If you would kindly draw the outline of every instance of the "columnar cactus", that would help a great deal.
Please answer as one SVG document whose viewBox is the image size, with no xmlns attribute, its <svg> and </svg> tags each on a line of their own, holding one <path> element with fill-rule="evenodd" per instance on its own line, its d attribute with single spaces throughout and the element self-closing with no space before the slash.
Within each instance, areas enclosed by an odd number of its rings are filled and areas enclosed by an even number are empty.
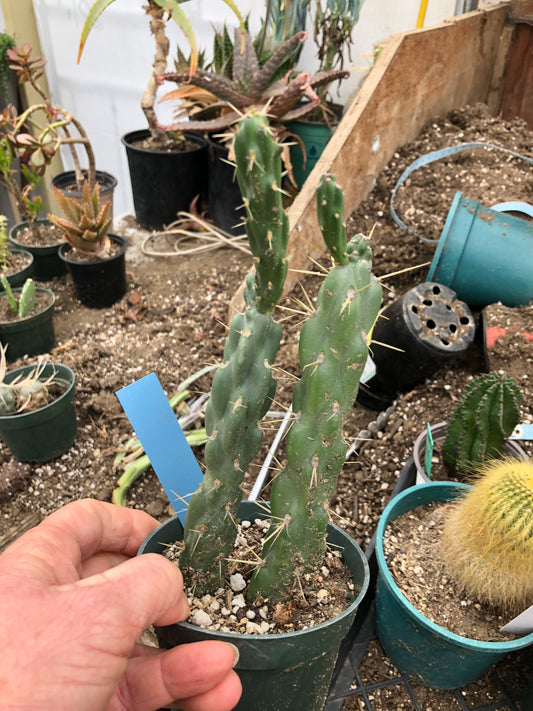
<svg viewBox="0 0 533 711">
<path fill-rule="evenodd" d="M 498 458 L 504 450 L 505 442 L 519 421 L 519 407 L 522 397 L 515 380 L 499 373 L 493 372 L 476 377 L 468 386 L 453 413 L 448 424 L 445 442 L 443 448 L 443 461 L 450 470 L 465 475 L 470 473 L 479 465 L 489 460 Z"/>
<path fill-rule="evenodd" d="M 282 327 L 272 319 L 272 311 L 282 293 L 287 267 L 285 258 L 289 231 L 287 217 L 282 205 L 280 148 L 272 139 L 266 117 L 257 114 L 244 120 L 234 141 L 238 175 L 248 215 L 247 231 L 255 265 L 255 279 L 249 277 L 245 294 L 246 310 L 232 319 L 224 351 L 224 362 L 213 378 L 212 393 L 206 412 L 205 423 L 208 440 L 205 447 L 206 470 L 201 487 L 191 498 L 185 525 L 185 548 L 180 559 L 181 565 L 204 571 L 196 586 L 198 592 L 218 587 L 222 578 L 224 563 L 232 550 L 235 537 L 234 523 L 242 496 L 241 484 L 246 469 L 259 451 L 263 435 L 258 423 L 269 409 L 276 387 L 270 368 L 278 350 Z"/>
<path fill-rule="evenodd" d="M 258 593 L 280 599 L 299 583 L 297 579 L 322 560 L 325 551 L 329 504 L 346 456 L 346 446 L 343 439 L 343 425 L 356 397 L 360 379 L 368 353 L 367 337 L 377 317 L 382 297 L 382 287 L 371 272 L 371 254 L 366 237 L 358 235 L 347 245 L 343 216 L 342 193 L 333 176 L 325 176 L 317 193 L 317 210 L 322 234 L 337 264 L 329 272 L 319 292 L 315 314 L 306 321 L 302 329 L 299 346 L 301 378 L 295 388 L 292 405 L 295 421 L 287 437 L 286 466 L 273 483 L 271 497 L 272 526 L 265 548 L 266 558 L 253 577 L 248 593 L 250 600 Z"/>
<path fill-rule="evenodd" d="M 447 518 L 442 540 L 442 552 L 451 578 L 470 596 L 505 610 L 520 611 L 533 604 L 533 462 L 525 460 L 494 460 L 481 469 L 479 478 L 465 496 L 452 505 L 451 513 Z"/>
<path fill-rule="evenodd" d="M 367 337 L 378 314 L 382 292 L 378 281 L 371 274 L 370 252 L 366 238 L 359 236 L 347 245 L 341 192 L 332 176 L 324 176 L 317 198 L 320 227 L 337 265 L 328 274 L 319 293 L 316 313 L 303 326 L 300 342 L 301 380 L 294 391 L 293 408 L 295 419 L 288 440 L 286 470 L 274 481 L 272 511 L 277 541 L 268 545 L 267 556 L 251 583 L 249 595 L 286 597 L 300 574 L 320 561 L 324 553 L 328 517 L 327 508 L 347 451 L 342 438 L 342 425 L 355 398 L 368 350 Z M 221 583 L 224 560 L 230 556 L 236 532 L 234 523 L 242 496 L 241 485 L 244 472 L 258 451 L 263 436 L 257 422 L 267 413 L 276 387 L 270 370 L 280 341 L 280 328 L 271 315 L 282 293 L 287 267 L 285 257 L 289 225 L 282 204 L 280 150 L 264 115 L 253 113 L 242 119 L 234 143 L 238 179 L 247 213 L 246 228 L 255 263 L 255 277 L 248 277 L 245 295 L 246 311 L 233 317 L 224 353 L 224 364 L 213 379 L 212 394 L 205 421 L 209 439 L 205 453 L 207 470 L 200 490 L 191 498 L 185 526 L 185 547 L 179 564 L 203 571 L 196 593 L 215 588 Z"/>
<path fill-rule="evenodd" d="M 35 282 L 30 278 L 26 279 L 22 287 L 19 300 L 18 302 L 6 277 L 2 274 L 0 281 L 4 289 L 5 295 L 11 308 L 12 312 L 20 318 L 26 317 L 33 309 L 35 305 L 36 291 Z"/>
</svg>

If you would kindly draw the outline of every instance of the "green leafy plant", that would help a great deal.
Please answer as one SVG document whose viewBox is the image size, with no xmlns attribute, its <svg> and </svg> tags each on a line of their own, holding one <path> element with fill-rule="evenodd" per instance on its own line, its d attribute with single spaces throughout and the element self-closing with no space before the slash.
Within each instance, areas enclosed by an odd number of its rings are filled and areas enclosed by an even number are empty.
<svg viewBox="0 0 533 711">
<path fill-rule="evenodd" d="M 13 105 L 8 105 L 0 116 L 0 182 L 13 196 L 22 220 L 27 222 L 33 238 L 37 240 L 40 233 L 37 219 L 43 207 L 42 197 L 33 193 L 41 181 L 46 169 L 61 146 L 69 146 L 80 188 L 85 176 L 75 146 L 82 145 L 88 161 L 87 176 L 91 186 L 95 185 L 95 157 L 90 141 L 80 121 L 67 110 L 52 104 L 49 98 L 39 85 L 39 79 L 44 72 L 45 60 L 31 57 L 32 49 L 27 43 L 18 48 L 7 49 L 6 53 L 10 69 L 16 73 L 20 84 L 29 83 L 41 98 L 41 102 L 31 106 L 19 114 Z"/>
<path fill-rule="evenodd" d="M 452 471 L 465 475 L 475 471 L 477 467 L 491 459 L 496 459 L 503 453 L 506 439 L 510 436 L 520 418 L 519 405 L 523 397 L 515 380 L 503 374 L 491 372 L 479 376 L 470 383 L 453 412 L 448 423 L 442 454 L 445 465 Z"/>
<path fill-rule="evenodd" d="M 75 249 L 84 254 L 97 255 L 103 258 L 109 255 L 110 242 L 108 232 L 112 222 L 109 212 L 111 204 L 109 200 L 102 207 L 98 187 L 97 185 L 91 190 L 88 181 L 84 181 L 81 199 L 66 196 L 54 187 L 54 194 L 66 218 L 61 218 L 51 214 L 47 215 L 52 224 L 63 230 L 65 240 Z"/>
<path fill-rule="evenodd" d="M 371 255 L 367 240 L 362 234 L 347 243 L 341 191 L 333 176 L 324 176 L 317 197 L 318 222 L 334 263 L 320 290 L 315 314 L 304 325 L 300 339 L 300 363 L 302 378 L 294 392 L 293 405 L 294 420 L 287 442 L 287 465 L 275 480 L 271 500 L 273 523 L 261 561 L 251 583 L 249 593 L 252 598 L 258 593 L 280 599 L 291 596 L 298 587 L 298 579 L 323 557 L 328 519 L 327 508 L 347 452 L 341 432 L 347 412 L 354 402 L 368 350 L 367 340 L 380 308 L 383 289 L 371 272 Z M 224 350 L 224 362 L 213 378 L 212 394 L 204 417 L 208 439 L 205 449 L 206 470 L 201 487 L 190 500 L 185 527 L 185 548 L 179 560 L 195 582 L 197 593 L 218 588 L 234 542 L 238 507 L 242 497 L 241 485 L 245 471 L 259 450 L 263 436 L 259 424 L 269 409 L 277 386 L 272 371 L 281 336 L 281 327 L 272 316 L 281 295 L 287 270 L 286 251 L 289 231 L 281 187 L 281 149 L 264 114 L 252 112 L 241 120 L 234 142 L 238 179 L 247 213 L 246 230 L 255 265 L 255 274 L 248 277 L 245 293 L 246 310 L 233 317 Z"/>
<path fill-rule="evenodd" d="M 7 55 L 7 50 L 13 48 L 14 44 L 14 39 L 9 35 L 5 33 L 0 33 L 0 96 L 2 96 L 6 104 L 9 100 L 8 93 L 8 83 L 10 75 L 10 70 L 6 61 Z"/>
<path fill-rule="evenodd" d="M 447 516 L 442 541 L 442 553 L 451 578 L 470 596 L 505 610 L 516 609 L 520 611 L 533 604 L 533 462 L 524 460 L 502 460 L 491 462 L 481 467 L 471 489 L 457 501 L 453 503 Z"/>
<path fill-rule="evenodd" d="M 5 271 L 9 266 L 11 256 L 11 252 L 9 246 L 9 236 L 7 227 L 8 223 L 7 219 L 5 215 L 0 215 L 0 271 Z"/>
<path fill-rule="evenodd" d="M 189 72 L 190 76 L 194 75 L 198 62 L 198 52 L 196 40 L 191 24 L 181 5 L 180 0 L 148 0 L 144 7 L 146 15 L 150 18 L 150 30 L 155 42 L 155 51 L 153 65 L 153 70 L 142 97 L 141 107 L 146 118 L 153 142 L 164 147 L 174 142 L 176 138 L 171 130 L 166 132 L 158 123 L 155 110 L 155 102 L 160 77 L 167 69 L 169 42 L 165 30 L 166 22 L 172 19 L 180 28 L 184 34 L 191 48 Z M 91 6 L 85 20 L 81 33 L 78 57 L 79 62 L 89 34 L 97 19 L 102 13 L 115 0 L 96 0 Z M 238 9 L 233 0 L 223 0 L 233 10 L 240 24 L 244 29 L 244 21 Z"/>
<path fill-rule="evenodd" d="M 1 275 L 0 281 L 4 289 L 6 297 L 14 314 L 21 318 L 26 316 L 34 309 L 36 295 L 35 284 L 32 278 L 26 279 L 22 287 L 18 301 L 5 275 Z"/>
</svg>

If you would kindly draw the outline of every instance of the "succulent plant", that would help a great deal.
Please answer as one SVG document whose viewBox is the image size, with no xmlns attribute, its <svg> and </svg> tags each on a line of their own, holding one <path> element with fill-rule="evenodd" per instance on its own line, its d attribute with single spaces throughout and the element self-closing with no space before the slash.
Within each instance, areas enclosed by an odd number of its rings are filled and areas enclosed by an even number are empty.
<svg viewBox="0 0 533 711">
<path fill-rule="evenodd" d="M 305 116 L 313 111 L 321 104 L 315 91 L 318 87 L 349 76 L 349 71 L 335 70 L 313 74 L 302 72 L 295 76 L 291 73 L 284 78 L 272 83 L 281 65 L 299 46 L 308 37 L 305 31 L 298 32 L 283 43 L 263 65 L 260 61 L 250 36 L 245 30 L 236 27 L 234 48 L 244 47 L 244 51 L 234 52 L 231 79 L 224 75 L 198 68 L 192 77 L 188 71 L 161 74 L 160 81 L 173 81 L 187 88 L 191 85 L 210 92 L 218 99 L 206 108 L 204 113 L 196 113 L 193 120 L 176 122 L 166 128 L 173 131 L 198 131 L 213 132 L 223 130 L 238 123 L 244 112 L 252 107 L 267 114 L 272 124 L 285 123 Z M 182 88 L 166 93 L 164 99 L 179 99 Z M 310 100 L 303 105 L 296 106 L 304 96 Z"/>
<path fill-rule="evenodd" d="M 508 459 L 489 462 L 480 469 L 472 487 L 462 498 L 454 503 L 446 520 L 442 541 L 442 553 L 450 576 L 468 595 L 502 609 L 521 611 L 533 604 L 533 461 Z"/>
<path fill-rule="evenodd" d="M 522 397 L 516 381 L 508 376 L 494 372 L 478 376 L 470 383 L 453 412 L 447 427 L 445 442 L 443 446 L 443 461 L 449 469 L 463 475 L 469 474 L 481 464 L 491 459 L 498 458 L 504 450 L 505 442 L 519 421 L 519 407 Z"/>
<path fill-rule="evenodd" d="M 65 239 L 77 250 L 85 254 L 97 255 L 105 258 L 108 254 L 110 243 L 108 232 L 112 222 L 112 218 L 108 217 L 111 204 L 109 200 L 102 208 L 98 186 L 94 186 L 92 193 L 88 181 L 84 181 L 81 199 L 66 196 L 54 186 L 54 192 L 61 208 L 67 219 L 62 218 L 49 214 L 48 218 L 54 225 L 63 230 Z"/>
<path fill-rule="evenodd" d="M 0 281 L 4 289 L 6 297 L 14 314 L 16 314 L 19 318 L 23 318 L 31 312 L 35 305 L 36 292 L 35 287 L 35 282 L 30 278 L 26 279 L 22 287 L 19 300 L 17 301 L 14 293 L 5 275 L 1 275 Z"/>
<path fill-rule="evenodd" d="M 7 367 L 5 354 L 7 349 L 0 344 L 0 416 L 5 416 L 19 414 L 26 410 L 35 410 L 48 404 L 53 397 L 52 388 L 56 386 L 65 388 L 67 384 L 54 373 L 43 379 L 42 374 L 46 364 L 42 359 L 27 376 L 18 376 L 9 383 L 4 382 Z"/>
<path fill-rule="evenodd" d="M 264 114 L 253 111 L 241 120 L 234 142 L 238 179 L 247 213 L 246 229 L 255 264 L 255 275 L 249 275 L 245 292 L 246 311 L 233 317 L 225 346 L 223 366 L 215 373 L 205 419 L 208 440 L 205 450 L 206 470 L 201 488 L 191 497 L 185 525 L 185 548 L 179 559 L 197 585 L 197 593 L 218 588 L 233 545 L 238 507 L 242 498 L 241 484 L 246 470 L 258 451 L 263 437 L 259 423 L 269 409 L 277 386 L 271 370 L 280 342 L 281 328 L 271 315 L 281 295 L 287 269 L 288 219 L 282 204 L 280 147 Z M 343 196 L 333 176 L 324 176 L 317 198 L 322 233 L 336 260 L 319 293 L 316 313 L 303 326 L 300 342 L 300 361 L 302 378 L 295 391 L 293 400 L 294 422 L 288 442 L 287 467 L 276 479 L 271 504 L 277 540 L 269 543 L 267 554 L 251 584 L 251 595 L 286 597 L 299 576 L 323 556 L 328 518 L 327 508 L 346 454 L 341 428 L 349 408 L 353 405 L 368 349 L 367 337 L 378 314 L 382 293 L 380 284 L 371 274 L 370 252 L 366 238 L 359 236 L 348 244 L 343 223 Z"/>
</svg>

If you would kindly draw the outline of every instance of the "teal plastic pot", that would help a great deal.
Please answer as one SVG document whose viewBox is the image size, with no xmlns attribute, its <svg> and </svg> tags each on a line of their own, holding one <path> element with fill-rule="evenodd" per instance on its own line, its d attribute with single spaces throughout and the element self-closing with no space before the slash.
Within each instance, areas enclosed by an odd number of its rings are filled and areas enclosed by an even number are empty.
<svg viewBox="0 0 533 711">
<path fill-rule="evenodd" d="M 480 308 L 499 301 L 510 307 L 531 304 L 533 300 L 533 223 L 483 206 L 457 192 L 453 201 L 427 277 L 427 281 L 436 281 L 453 289 L 459 298 L 471 306 Z"/>
<path fill-rule="evenodd" d="M 230 642 L 239 648 L 240 657 L 236 670 L 240 677 L 243 689 L 242 697 L 235 709 L 241 711 L 322 711 L 342 640 L 351 628 L 357 609 L 365 594 L 369 583 L 369 570 L 365 556 L 355 541 L 339 528 L 329 525 L 327 542 L 342 549 L 344 560 L 350 569 L 355 587 L 356 596 L 345 611 L 335 618 L 305 630 L 287 633 L 267 635 L 255 635 L 217 632 L 203 629 L 186 623 L 156 628 L 161 648 L 170 648 L 179 644 L 214 639 Z M 166 545 L 182 539 L 184 532 L 177 516 L 163 524 L 148 537 L 140 548 L 139 553 L 163 553 Z M 256 502 L 243 502 L 239 510 L 240 518 L 264 518 L 269 516 Z"/>
<path fill-rule="evenodd" d="M 0 416 L 0 436 L 14 458 L 21 462 L 47 462 L 61 455 L 71 447 L 77 437 L 77 423 L 74 400 L 75 374 L 69 367 L 60 364 L 46 363 L 42 372 L 42 378 L 46 378 L 54 373 L 68 384 L 61 396 L 40 409 L 13 415 Z M 9 383 L 19 375 L 26 376 L 35 369 L 35 364 L 21 367 L 8 372 L 5 377 L 5 382 Z"/>
<path fill-rule="evenodd" d="M 507 654 L 533 644 L 533 633 L 511 641 L 497 642 L 484 642 L 457 635 L 432 622 L 417 610 L 405 597 L 396 584 L 386 565 L 383 547 L 383 536 L 388 523 L 413 508 L 433 502 L 449 502 L 461 495 L 470 485 L 448 482 L 433 482 L 410 488 L 392 499 L 386 507 L 379 521 L 376 538 L 376 555 L 378 566 L 378 576 L 375 606 L 376 631 L 385 651 L 395 666 L 412 681 L 432 688 L 451 689 L 464 686 L 476 680 Z"/>
<path fill-rule="evenodd" d="M 20 231 L 27 227 L 28 222 L 20 222 L 12 227 L 9 234 L 11 242 L 17 247 L 25 250 L 29 252 L 33 255 L 33 265 L 32 278 L 38 281 L 48 281 L 57 276 L 61 276 L 67 273 L 67 269 L 66 264 L 60 259 L 58 254 L 59 248 L 64 242 L 64 239 L 57 243 L 49 245 L 30 245 L 24 244 L 18 241 L 17 236 Z M 37 223 L 45 225 L 50 225 L 50 221 L 46 218 L 39 218 Z"/>
<path fill-rule="evenodd" d="M 47 295 L 48 303 L 44 309 L 39 312 L 14 321 L 0 321 L 0 341 L 5 347 L 7 344 L 6 359 L 9 363 L 24 355 L 32 356 L 48 352 L 55 346 L 55 336 L 53 319 L 55 296 L 51 290 L 37 287 L 35 293 Z M 17 302 L 22 288 L 12 289 L 17 296 Z M 0 294 L 0 299 L 8 299 L 4 294 Z"/>
<path fill-rule="evenodd" d="M 287 123 L 288 130 L 300 138 L 305 148 L 305 160 L 301 146 L 297 143 L 291 147 L 290 156 L 295 180 L 299 188 L 303 187 L 304 182 L 315 166 L 330 139 L 335 128 L 342 115 L 342 107 L 334 106 L 332 109 L 336 115 L 331 129 L 325 122 L 316 122 L 305 118 Z"/>
</svg>

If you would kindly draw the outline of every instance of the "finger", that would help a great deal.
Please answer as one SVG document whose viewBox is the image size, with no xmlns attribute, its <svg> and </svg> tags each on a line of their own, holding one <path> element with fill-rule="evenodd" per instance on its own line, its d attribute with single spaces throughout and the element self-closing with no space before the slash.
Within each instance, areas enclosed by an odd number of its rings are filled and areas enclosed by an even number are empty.
<svg viewBox="0 0 533 711">
<path fill-rule="evenodd" d="M 166 651 L 150 649 L 137 651 L 141 654 L 129 660 L 120 691 L 126 707 L 141 711 L 171 705 L 186 709 L 198 709 L 202 711 L 225 711 L 233 708 L 237 702 L 240 695 L 240 681 L 232 669 L 237 660 L 238 653 L 233 645 L 218 641 L 205 641 L 181 645 Z"/>
<path fill-rule="evenodd" d="M 186 596 L 183 590 L 183 580 L 179 568 L 159 554 L 145 554 L 128 560 L 119 565 L 92 576 L 64 586 L 58 586 L 57 590 L 61 592 L 83 591 L 84 598 L 89 599 L 94 609 L 109 617 L 109 624 L 124 630 L 123 645 L 117 652 L 128 654 L 140 633 L 152 624 L 159 625 L 172 624 L 187 618 L 190 611 Z"/>
<path fill-rule="evenodd" d="M 122 563 L 130 559 L 131 558 L 120 553 L 105 552 L 101 552 L 93 555 L 86 560 L 82 562 L 80 578 L 86 578 L 101 573 Z"/>
<path fill-rule="evenodd" d="M 157 527 L 158 522 L 146 513 L 91 499 L 74 501 L 49 516 L 35 528 L 27 532 L 6 551 L 15 566 L 20 560 L 20 566 L 35 577 L 49 584 L 62 584 L 73 582 L 82 575 L 82 563 L 95 553 L 104 551 L 131 556 L 136 555 L 138 548 L 147 535 Z"/>
</svg>

